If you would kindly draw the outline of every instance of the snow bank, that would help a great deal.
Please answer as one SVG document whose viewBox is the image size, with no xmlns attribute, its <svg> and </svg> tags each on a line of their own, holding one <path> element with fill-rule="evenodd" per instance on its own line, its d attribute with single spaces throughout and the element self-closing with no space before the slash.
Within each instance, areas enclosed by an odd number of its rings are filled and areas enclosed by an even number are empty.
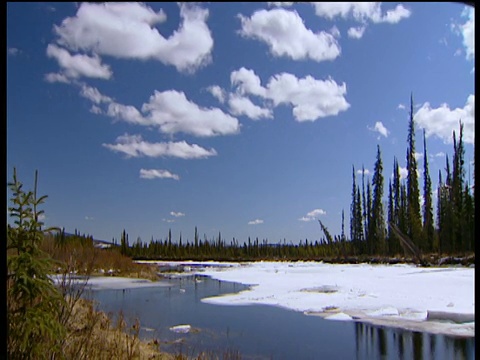
<svg viewBox="0 0 480 360">
<path fill-rule="evenodd" d="M 98 290 L 109 289 L 114 290 L 127 289 L 131 289 L 145 287 L 165 286 L 169 286 L 169 284 L 159 281 L 154 282 L 149 280 L 143 279 L 136 279 L 124 277 L 98 276 L 93 276 L 95 277 L 85 278 L 80 277 L 76 278 L 72 278 L 71 281 L 73 284 L 84 285 L 91 289 Z M 52 276 L 54 282 L 58 284 L 62 282 L 62 276 Z"/>
<path fill-rule="evenodd" d="M 351 319 L 383 325 L 406 328 L 414 330 L 462 336 L 474 336 L 474 322 L 457 323 L 453 321 L 427 319 L 428 312 L 444 312 L 454 314 L 470 314 L 474 316 L 475 297 L 474 292 L 474 269 L 457 267 L 439 268 L 421 268 L 411 265 L 378 265 L 360 264 L 354 265 L 328 264 L 312 262 L 255 262 L 248 265 L 224 268 L 210 267 L 202 270 L 201 274 L 210 276 L 215 279 L 251 285 L 251 289 L 240 293 L 203 299 L 202 301 L 213 304 L 230 305 L 264 304 L 278 306 L 332 319 L 345 320 Z"/>
</svg>

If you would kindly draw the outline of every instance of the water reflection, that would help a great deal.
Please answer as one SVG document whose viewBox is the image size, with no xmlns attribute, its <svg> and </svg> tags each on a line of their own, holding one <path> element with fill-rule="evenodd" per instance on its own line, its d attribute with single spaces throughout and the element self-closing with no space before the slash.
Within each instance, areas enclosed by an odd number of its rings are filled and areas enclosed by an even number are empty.
<svg viewBox="0 0 480 360">
<path fill-rule="evenodd" d="M 248 288 L 243 285 L 219 281 L 199 276 L 181 278 L 167 279 L 168 287 L 158 287 L 118 290 L 107 290 L 91 291 L 90 296 L 100 302 L 100 309 L 113 314 L 122 310 L 128 321 L 138 318 L 142 326 L 141 337 L 145 339 L 158 339 L 162 341 L 161 347 L 164 351 L 179 352 L 193 356 L 200 351 L 210 351 L 221 355 L 228 351 L 238 351 L 243 359 L 313 359 L 445 359 L 474 360 L 475 350 L 474 339 L 461 339 L 404 330 L 387 328 L 354 322 L 333 321 L 275 307 L 255 305 L 249 306 L 219 306 L 201 302 L 203 298 L 241 291 Z M 173 333 L 169 328 L 180 324 L 189 324 L 196 330 L 186 334 Z"/>
<path fill-rule="evenodd" d="M 388 328 L 357 322 L 355 324 L 356 350 L 356 359 L 402 359 L 431 360 L 444 359 L 473 360 L 475 357 L 475 343 L 474 339 L 466 338 L 458 338 L 448 337 L 441 335 L 407 331 L 407 330 Z"/>
</svg>

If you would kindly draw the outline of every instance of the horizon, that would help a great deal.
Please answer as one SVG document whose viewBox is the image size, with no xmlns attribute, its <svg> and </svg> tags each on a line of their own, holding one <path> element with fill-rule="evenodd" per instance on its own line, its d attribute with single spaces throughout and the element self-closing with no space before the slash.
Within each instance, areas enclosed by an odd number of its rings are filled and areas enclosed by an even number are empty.
<svg viewBox="0 0 480 360">
<path fill-rule="evenodd" d="M 186 4 L 148 3 L 7 3 L 7 181 L 16 167 L 18 178 L 28 190 L 33 188 L 34 171 L 38 170 L 38 194 L 49 196 L 43 206 L 45 227 L 58 226 L 73 234 L 74 229 L 104 241 L 119 240 L 123 229 L 129 234 L 130 245 L 140 237 L 142 241 L 163 240 L 171 229 L 173 242 L 192 240 L 196 226 L 201 239 L 221 236 L 228 244 L 234 238 L 241 243 L 255 239 L 297 244 L 301 241 L 315 242 L 323 237 L 317 218 L 335 235 L 341 234 L 341 213 L 345 212 L 345 233 L 348 238 L 353 165 L 360 181 L 362 165 L 371 179 L 378 143 L 382 153 L 385 200 L 395 156 L 405 172 L 410 97 L 413 93 L 419 184 L 423 195 L 423 129 L 425 133 L 435 205 L 439 170 L 444 177 L 445 157 L 453 158 L 452 132 L 458 133 L 460 119 L 464 123 L 465 180 L 473 186 L 474 160 L 474 8 L 460 3 L 215 3 Z"/>
</svg>

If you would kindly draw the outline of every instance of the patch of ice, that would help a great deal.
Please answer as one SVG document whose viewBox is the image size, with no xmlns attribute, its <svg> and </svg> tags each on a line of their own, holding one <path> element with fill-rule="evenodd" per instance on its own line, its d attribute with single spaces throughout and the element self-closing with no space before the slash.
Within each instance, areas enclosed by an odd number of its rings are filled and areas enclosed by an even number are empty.
<svg viewBox="0 0 480 360">
<path fill-rule="evenodd" d="M 325 317 L 325 319 L 331 320 L 344 321 L 350 321 L 354 319 L 350 316 L 342 312 L 341 312 L 331 315 Z"/>
<path fill-rule="evenodd" d="M 170 331 L 177 333 L 186 333 L 190 332 L 191 328 L 191 325 L 175 325 L 177 326 L 169 327 Z"/>
<path fill-rule="evenodd" d="M 375 310 L 366 312 L 367 315 L 370 316 L 374 317 L 383 316 L 398 316 L 399 314 L 399 312 L 397 308 L 391 307 L 384 307 Z"/>
</svg>

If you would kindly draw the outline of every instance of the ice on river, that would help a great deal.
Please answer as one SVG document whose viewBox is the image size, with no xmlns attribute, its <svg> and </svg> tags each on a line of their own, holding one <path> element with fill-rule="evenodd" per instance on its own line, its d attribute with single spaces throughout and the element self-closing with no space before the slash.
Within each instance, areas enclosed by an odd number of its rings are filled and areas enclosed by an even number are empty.
<svg viewBox="0 0 480 360">
<path fill-rule="evenodd" d="M 381 325 L 399 327 L 413 330 L 462 336 L 474 336 L 475 295 L 474 290 L 474 269 L 459 267 L 435 267 L 423 268 L 412 265 L 329 264 L 314 262 L 255 262 L 233 267 L 208 267 L 197 272 L 219 280 L 235 282 L 250 285 L 250 289 L 239 293 L 208 298 L 201 300 L 210 304 L 231 305 L 263 304 L 278 306 L 334 320 L 358 320 Z M 427 312 L 441 312 L 455 314 L 470 314 L 473 321 L 458 323 L 451 320 L 432 320 L 427 320 Z"/>
</svg>

